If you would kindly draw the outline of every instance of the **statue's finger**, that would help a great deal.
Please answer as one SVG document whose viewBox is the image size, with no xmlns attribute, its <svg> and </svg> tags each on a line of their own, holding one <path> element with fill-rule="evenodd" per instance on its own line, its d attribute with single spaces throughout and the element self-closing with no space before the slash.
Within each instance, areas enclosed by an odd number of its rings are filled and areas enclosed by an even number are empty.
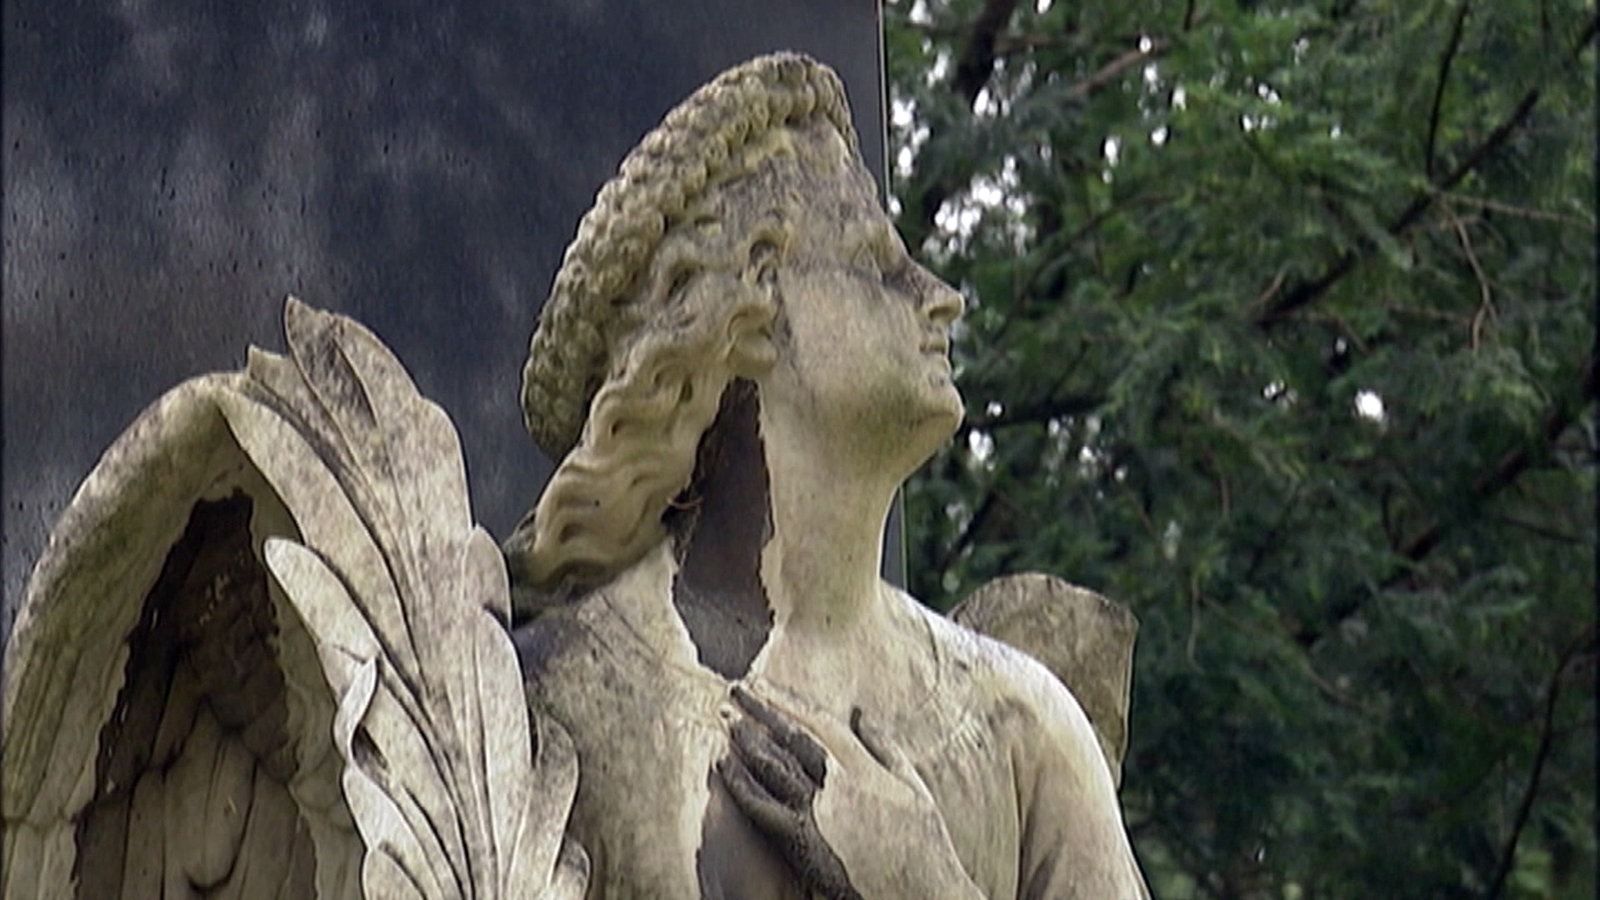
<svg viewBox="0 0 1600 900">
<path fill-rule="evenodd" d="M 820 744 L 800 725 L 774 707 L 757 698 L 739 685 L 734 685 L 732 693 L 735 700 L 745 711 L 768 729 L 779 744 L 789 751 L 800 764 L 810 780 L 821 786 L 825 780 L 827 754 Z"/>
<path fill-rule="evenodd" d="M 773 839 L 793 843 L 798 842 L 805 827 L 804 817 L 772 796 L 738 758 L 729 756 L 718 760 L 715 771 L 739 808 L 756 827 Z"/>
<path fill-rule="evenodd" d="M 777 743 L 766 729 L 749 719 L 741 718 L 735 722 L 732 729 L 734 750 L 746 766 L 775 798 L 797 810 L 807 808 L 820 785 L 810 779 L 793 755 Z"/>
</svg>

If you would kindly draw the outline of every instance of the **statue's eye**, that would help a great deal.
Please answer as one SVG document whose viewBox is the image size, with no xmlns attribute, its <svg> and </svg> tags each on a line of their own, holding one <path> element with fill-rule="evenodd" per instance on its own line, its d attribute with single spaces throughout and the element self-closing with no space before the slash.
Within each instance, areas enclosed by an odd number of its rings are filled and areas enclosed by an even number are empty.
<svg viewBox="0 0 1600 900">
<path fill-rule="evenodd" d="M 897 288 L 905 287 L 911 272 L 911 260 L 896 241 L 885 245 L 879 254 L 876 265 L 885 284 Z"/>
<path fill-rule="evenodd" d="M 875 278 L 880 278 L 883 274 L 883 269 L 880 263 L 880 256 L 870 244 L 861 244 L 854 251 L 851 258 L 852 267 Z"/>
</svg>

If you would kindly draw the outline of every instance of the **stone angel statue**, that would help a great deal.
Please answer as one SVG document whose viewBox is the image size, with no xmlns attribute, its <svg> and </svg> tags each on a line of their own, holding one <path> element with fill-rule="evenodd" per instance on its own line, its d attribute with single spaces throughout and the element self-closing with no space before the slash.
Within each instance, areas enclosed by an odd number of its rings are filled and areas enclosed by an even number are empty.
<svg viewBox="0 0 1600 900">
<path fill-rule="evenodd" d="M 501 548 L 472 522 L 457 435 L 377 338 L 352 321 L 288 301 L 286 356 L 252 349 L 244 371 L 186 382 L 147 410 L 109 450 L 73 499 L 31 581 L 5 660 L 4 896 L 11 897 L 1147 897 L 1114 794 L 1125 740 L 1133 619 L 1107 600 L 1039 575 L 992 583 L 946 619 L 879 579 L 880 535 L 895 490 L 951 433 L 963 415 L 947 352 L 961 297 L 911 260 L 877 202 L 835 73 L 805 56 L 778 53 L 729 70 L 685 100 L 630 154 L 579 225 L 533 339 L 522 392 L 528 428 L 559 467 L 535 508 Z"/>
</svg>

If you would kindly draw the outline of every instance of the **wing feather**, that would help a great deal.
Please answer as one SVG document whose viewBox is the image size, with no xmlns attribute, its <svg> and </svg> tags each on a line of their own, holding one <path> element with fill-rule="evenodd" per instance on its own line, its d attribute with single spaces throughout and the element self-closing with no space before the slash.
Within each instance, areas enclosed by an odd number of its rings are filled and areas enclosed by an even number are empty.
<svg viewBox="0 0 1600 900">
<path fill-rule="evenodd" d="M 359 324 L 289 301 L 285 310 L 288 356 L 252 350 L 244 373 L 197 378 L 168 393 L 133 424 L 79 489 L 29 586 L 4 663 L 4 895 L 61 896 L 97 889 L 77 881 L 76 862 L 98 840 L 96 877 L 113 893 L 151 884 L 252 897 L 305 895 L 309 879 L 307 829 L 354 828 L 361 835 L 359 892 L 370 897 L 582 897 L 587 886 L 588 858 L 564 833 L 577 783 L 577 758 L 561 726 L 529 711 L 507 625 L 510 601 L 503 562 L 491 537 L 472 523 L 459 439 L 443 411 L 422 397 L 393 354 Z M 214 670 L 166 680 L 166 695 L 124 705 L 142 717 L 122 731 L 109 767 L 101 768 L 97 741 L 130 677 L 129 634 L 153 627 L 145 597 L 202 498 L 228 485 L 240 486 L 266 520 L 245 553 L 258 552 L 298 618 L 271 652 L 286 674 L 291 734 L 299 734 L 287 794 L 278 756 L 284 718 L 262 719 L 251 704 L 272 691 Z M 356 887 L 355 851 L 315 873 L 317 890 L 344 894 Z M 229 691 L 225 732 L 197 693 Z M 258 663 L 225 656 L 232 643 L 207 650 L 239 667 Z M 86 832 L 75 824 L 90 802 L 99 806 Z M 342 769 L 335 785 L 321 761 Z"/>
<path fill-rule="evenodd" d="M 421 892 L 422 897 L 581 896 L 588 868 L 581 850 L 563 836 L 576 786 L 576 757 L 559 725 L 529 716 L 516 655 L 506 630 L 510 594 L 502 558 L 491 537 L 471 522 L 460 443 L 444 412 L 421 396 L 393 354 L 357 323 L 290 301 L 285 316 L 291 358 L 307 390 L 301 391 L 285 367 L 260 353 L 250 362 L 267 397 L 231 399 L 224 409 L 234 435 L 284 500 L 302 533 L 302 541 L 269 540 L 265 558 L 315 639 L 337 701 L 334 743 L 346 760 L 345 792 L 369 853 L 362 872 L 369 894 Z"/>
</svg>

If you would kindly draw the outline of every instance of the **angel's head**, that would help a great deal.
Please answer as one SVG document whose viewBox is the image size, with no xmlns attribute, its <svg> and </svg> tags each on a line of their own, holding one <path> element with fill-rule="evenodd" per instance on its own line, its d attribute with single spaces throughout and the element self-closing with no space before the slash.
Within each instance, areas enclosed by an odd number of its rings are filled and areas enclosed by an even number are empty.
<svg viewBox="0 0 1600 900">
<path fill-rule="evenodd" d="M 517 581 L 540 592 L 599 583 L 632 563 L 665 537 L 662 514 L 693 479 L 700 440 L 715 419 L 726 385 L 738 378 L 761 382 L 804 334 L 806 322 L 791 320 L 781 281 L 827 285 L 834 269 L 869 273 L 881 294 L 893 278 L 919 297 L 938 295 L 927 315 L 897 316 L 882 341 L 860 347 L 866 356 L 898 356 L 890 341 L 906 345 L 919 370 L 944 368 L 913 376 L 944 412 L 960 413 L 944 354 L 944 329 L 959 311 L 959 299 L 908 260 L 877 204 L 873 182 L 862 163 L 841 83 L 831 69 L 801 55 L 780 54 L 751 61 L 720 76 L 680 105 L 626 157 L 619 175 L 604 186 L 568 248 L 532 342 L 523 385 L 524 418 L 537 443 L 559 465 L 534 511 L 508 542 L 508 555 Z M 846 345 L 863 324 L 797 309 L 818 331 L 837 326 Z M 879 369 L 897 361 L 877 358 Z M 866 332 L 885 332 L 867 321 Z"/>
</svg>

